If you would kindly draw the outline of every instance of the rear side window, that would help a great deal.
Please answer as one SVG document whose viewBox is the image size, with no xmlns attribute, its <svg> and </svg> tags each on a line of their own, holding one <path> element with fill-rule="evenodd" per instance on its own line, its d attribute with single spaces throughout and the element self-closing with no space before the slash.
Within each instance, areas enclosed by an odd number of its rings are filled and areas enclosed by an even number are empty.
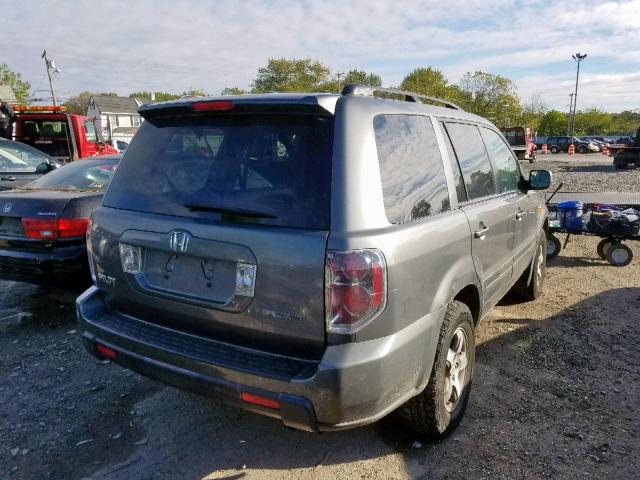
<svg viewBox="0 0 640 480">
<path fill-rule="evenodd" d="M 374 118 L 374 129 L 382 183 L 383 196 L 386 214 L 390 223 L 402 223 L 421 219 L 450 209 L 449 194 L 442 159 L 431 121 L 428 117 L 405 115 L 379 115 Z"/>
<path fill-rule="evenodd" d="M 509 147 L 499 135 L 495 132 L 483 127 L 480 130 L 488 152 L 496 170 L 496 178 L 498 189 L 500 193 L 513 191 L 517 190 L 520 179 L 520 172 L 518 164 Z"/>
<path fill-rule="evenodd" d="M 477 127 L 469 124 L 451 123 L 446 123 L 446 128 L 453 145 L 462 173 L 466 188 L 469 200 L 471 200 L 495 194 L 494 180 L 491 165 L 483 142 Z"/>
<path fill-rule="evenodd" d="M 104 200 L 104 206 L 137 211 L 232 223 L 247 223 L 311 229 L 328 229 L 330 222 L 330 182 L 333 135 L 333 118 L 308 115 L 245 115 L 187 116 L 145 121 L 129 146 Z"/>
</svg>

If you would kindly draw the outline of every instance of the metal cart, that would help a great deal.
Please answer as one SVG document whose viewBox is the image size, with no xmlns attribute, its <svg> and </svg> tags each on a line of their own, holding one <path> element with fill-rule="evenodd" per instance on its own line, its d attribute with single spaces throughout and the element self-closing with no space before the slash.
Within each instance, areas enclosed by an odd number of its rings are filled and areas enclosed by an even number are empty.
<svg viewBox="0 0 640 480">
<path fill-rule="evenodd" d="M 614 207 L 619 210 L 632 209 L 640 212 L 640 193 L 632 192 L 556 192 L 547 196 L 547 203 L 550 214 L 547 248 L 547 258 L 552 258 L 558 255 L 561 249 L 566 247 L 571 235 L 583 235 L 596 236 L 602 238 L 597 247 L 597 253 L 601 258 L 606 260 L 612 265 L 621 267 L 630 264 L 633 258 L 633 251 L 622 242 L 640 240 L 640 221 L 630 222 L 619 221 L 613 222 L 607 218 L 607 207 Z M 564 221 L 559 215 L 558 204 L 578 201 L 582 203 L 581 215 L 590 220 L 577 225 Z M 566 233 L 564 246 L 556 234 Z"/>
</svg>

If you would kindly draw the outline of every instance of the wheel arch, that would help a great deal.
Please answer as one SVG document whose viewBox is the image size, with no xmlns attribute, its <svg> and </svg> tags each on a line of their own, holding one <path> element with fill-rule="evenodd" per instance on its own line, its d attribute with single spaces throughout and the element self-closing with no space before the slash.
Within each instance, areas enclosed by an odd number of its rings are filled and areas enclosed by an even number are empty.
<svg viewBox="0 0 640 480">
<path fill-rule="evenodd" d="M 477 325 L 480 319 L 481 311 L 481 306 L 480 293 L 476 285 L 470 283 L 457 293 L 453 299 L 455 301 L 459 301 L 468 306 L 473 316 L 474 326 Z"/>
</svg>

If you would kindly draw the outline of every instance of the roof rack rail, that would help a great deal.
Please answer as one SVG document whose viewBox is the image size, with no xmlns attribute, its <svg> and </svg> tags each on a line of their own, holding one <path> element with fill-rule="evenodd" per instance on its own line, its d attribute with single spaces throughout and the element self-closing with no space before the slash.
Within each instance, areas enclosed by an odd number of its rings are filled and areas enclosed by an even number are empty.
<svg viewBox="0 0 640 480">
<path fill-rule="evenodd" d="M 426 100 L 432 102 L 443 104 L 447 108 L 458 110 L 464 110 L 454 103 L 444 99 L 424 95 L 412 92 L 388 88 L 378 87 L 362 84 L 346 84 L 342 91 L 342 95 L 355 95 L 372 96 L 377 92 L 404 96 L 404 101 L 418 103 L 419 100 Z"/>
</svg>

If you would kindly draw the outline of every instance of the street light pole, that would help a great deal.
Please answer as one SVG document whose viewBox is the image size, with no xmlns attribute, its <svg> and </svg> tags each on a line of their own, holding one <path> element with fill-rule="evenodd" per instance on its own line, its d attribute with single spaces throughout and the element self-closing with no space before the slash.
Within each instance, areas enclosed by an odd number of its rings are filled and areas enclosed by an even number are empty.
<svg viewBox="0 0 640 480">
<path fill-rule="evenodd" d="M 577 53 L 571 56 L 577 63 L 577 69 L 575 89 L 573 100 L 574 107 L 573 110 L 573 119 L 571 125 L 571 134 L 572 140 L 575 133 L 575 119 L 577 108 L 578 83 L 579 77 L 580 65 L 581 61 L 587 57 L 587 54 Z"/>
</svg>

